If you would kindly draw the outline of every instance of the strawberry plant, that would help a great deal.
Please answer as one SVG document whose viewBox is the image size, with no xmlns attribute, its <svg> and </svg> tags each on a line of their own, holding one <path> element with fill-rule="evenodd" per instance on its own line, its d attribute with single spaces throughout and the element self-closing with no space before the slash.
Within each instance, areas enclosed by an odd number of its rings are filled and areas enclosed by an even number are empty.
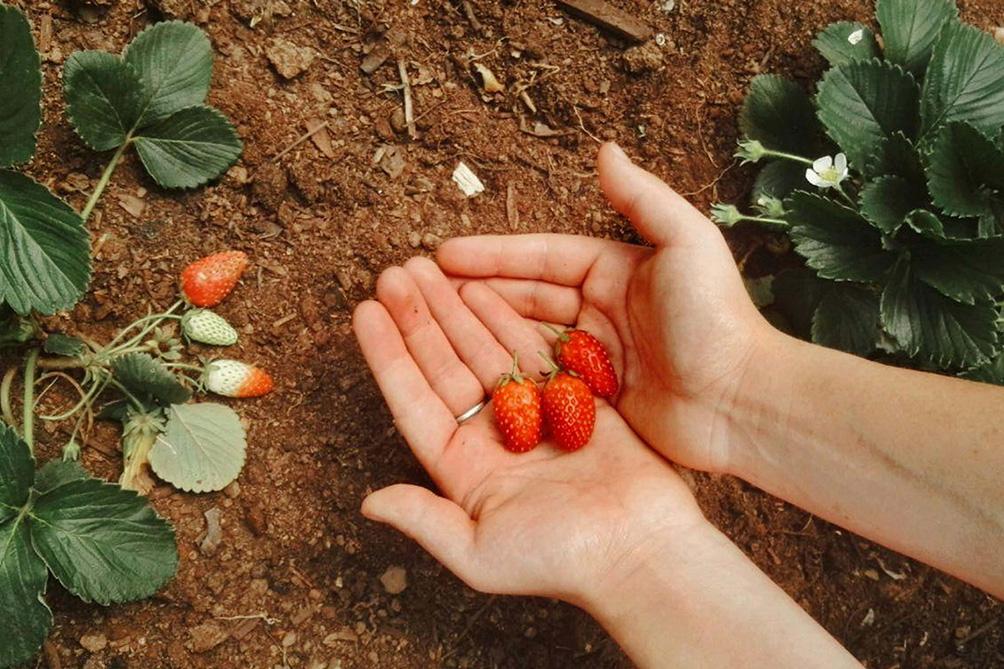
<svg viewBox="0 0 1004 669">
<path fill-rule="evenodd" d="M 930 369 L 1004 383 L 1004 326 L 1000 314 L 1004 291 L 1004 129 L 1004 48 L 987 34 L 960 21 L 954 0 L 877 0 L 876 13 L 881 36 L 864 24 L 841 22 L 825 28 L 813 42 L 830 65 L 810 98 L 797 83 L 770 74 L 754 78 L 739 118 L 743 137 L 736 156 L 761 167 L 752 191 L 751 213 L 729 204 L 714 205 L 711 215 L 722 226 L 751 221 L 787 235 L 807 268 L 782 271 L 773 280 L 774 307 L 786 317 L 794 331 L 816 342 L 861 355 L 884 354 Z"/>
</svg>

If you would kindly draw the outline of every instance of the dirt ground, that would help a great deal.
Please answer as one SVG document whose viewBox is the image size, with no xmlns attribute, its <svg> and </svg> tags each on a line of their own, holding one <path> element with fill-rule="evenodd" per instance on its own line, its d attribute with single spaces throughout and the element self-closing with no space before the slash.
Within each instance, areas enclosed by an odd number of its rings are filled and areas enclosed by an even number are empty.
<svg viewBox="0 0 1004 669">
<path fill-rule="evenodd" d="M 255 267 L 221 311 L 243 332 L 236 356 L 261 363 L 277 375 L 279 390 L 263 400 L 235 404 L 251 430 L 248 463 L 241 478 L 224 493 L 195 496 L 160 487 L 152 493 L 157 510 L 175 523 L 182 560 L 177 579 L 152 601 L 106 609 L 81 604 L 54 586 L 49 590 L 57 622 L 38 666 L 99 668 L 612 667 L 631 666 L 600 628 L 574 608 L 547 600 L 491 597 L 472 592 L 405 538 L 361 518 L 357 508 L 366 492 L 396 481 L 427 481 L 397 433 L 348 329 L 352 306 L 370 294 L 378 272 L 451 236 L 483 232 L 556 231 L 631 239 L 631 234 L 600 198 L 592 165 L 598 139 L 612 139 L 704 209 L 715 199 L 740 200 L 749 190 L 752 172 L 732 165 L 737 110 L 749 79 L 758 72 L 779 71 L 809 82 L 824 65 L 809 44 L 814 33 L 834 19 L 871 19 L 867 0 L 614 1 L 651 25 L 660 36 L 639 52 L 542 0 L 357 0 L 93 0 L 92 4 L 13 0 L 27 10 L 45 54 L 45 127 L 30 172 L 81 207 L 107 159 L 84 148 L 63 116 L 59 78 L 62 60 L 78 48 L 118 51 L 145 25 L 165 15 L 196 21 L 209 32 L 217 52 L 211 101 L 235 121 L 247 146 L 243 159 L 217 185 L 180 195 L 164 193 L 143 175 L 133 156 L 119 170 L 90 227 L 99 248 L 92 291 L 71 317 L 51 324 L 101 338 L 148 309 L 172 303 L 177 270 L 208 251 L 234 247 L 250 254 Z M 849 534 L 731 478 L 691 476 L 706 513 L 807 610 L 871 669 L 1004 666 L 1004 606 L 961 582 Z M 117 477 L 120 466 L 115 429 L 105 425 L 92 434 L 82 462 L 99 476 Z M 965 18 L 983 28 L 1004 24 L 1003 0 L 960 0 Z M 464 200 L 449 176 L 462 159 L 487 185 L 483 195 Z M 212 555 L 200 551 L 206 510 L 222 511 L 224 542 Z M 405 65 L 413 89 L 417 137 L 402 126 L 399 61 Z M 507 90 L 485 95 L 470 62 L 490 68 Z M 407 588 L 393 596 L 379 579 L 391 566 L 406 570 Z M 738 257 L 758 246 L 751 232 L 729 239 Z M 42 434 L 43 457 L 55 455 L 65 433 Z M 750 267 L 769 262 L 767 252 L 754 250 Z M 297 144 L 309 128 L 327 127 Z"/>
</svg>

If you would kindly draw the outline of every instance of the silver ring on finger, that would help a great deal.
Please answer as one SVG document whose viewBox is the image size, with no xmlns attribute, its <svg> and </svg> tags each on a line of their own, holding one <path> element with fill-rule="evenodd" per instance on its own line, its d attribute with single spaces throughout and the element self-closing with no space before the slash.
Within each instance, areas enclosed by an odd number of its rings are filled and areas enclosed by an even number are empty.
<svg viewBox="0 0 1004 669">
<path fill-rule="evenodd" d="M 470 420 L 480 413 L 482 409 L 486 406 L 486 402 L 482 400 L 472 407 L 455 418 L 458 424 L 462 424 Z"/>
</svg>

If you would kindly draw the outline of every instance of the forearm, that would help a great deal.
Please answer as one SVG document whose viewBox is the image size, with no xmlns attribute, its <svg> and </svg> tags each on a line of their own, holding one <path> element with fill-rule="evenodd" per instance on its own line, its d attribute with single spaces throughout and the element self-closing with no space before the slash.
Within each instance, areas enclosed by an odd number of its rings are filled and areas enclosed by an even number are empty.
<svg viewBox="0 0 1004 669">
<path fill-rule="evenodd" d="M 709 525 L 698 533 L 687 537 L 668 537 L 666 550 L 642 557 L 600 585 L 583 604 L 640 667 L 748 667 L 795 668 L 824 667 L 834 669 L 861 665 L 765 575 L 725 537 Z"/>
<path fill-rule="evenodd" d="M 733 462 L 730 472 L 819 516 L 964 579 L 998 596 L 1004 595 L 1004 425 L 1004 389 L 931 374 L 894 368 L 787 338 L 778 338 L 770 352 L 753 361 L 733 411 Z"/>
</svg>

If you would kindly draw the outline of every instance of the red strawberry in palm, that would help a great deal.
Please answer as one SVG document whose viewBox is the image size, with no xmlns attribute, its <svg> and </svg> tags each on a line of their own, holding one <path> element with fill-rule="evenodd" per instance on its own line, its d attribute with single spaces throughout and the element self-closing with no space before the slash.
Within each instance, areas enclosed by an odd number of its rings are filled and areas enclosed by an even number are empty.
<svg viewBox="0 0 1004 669">
<path fill-rule="evenodd" d="M 560 371 L 552 364 L 554 369 L 543 390 L 542 405 L 544 416 L 551 430 L 552 436 L 561 450 L 575 451 L 583 447 L 589 442 L 595 426 L 596 414 L 595 401 L 588 385 L 580 378 L 572 373 Z"/>
<path fill-rule="evenodd" d="M 616 395 L 619 385 L 617 376 L 606 349 L 598 339 L 587 331 L 579 329 L 566 329 L 563 333 L 551 328 L 558 338 L 555 344 L 555 356 L 559 364 L 565 369 L 573 372 L 582 378 L 595 396 L 609 399 Z"/>
<path fill-rule="evenodd" d="M 184 269 L 181 276 L 181 287 L 184 295 L 190 303 L 197 307 L 210 307 L 218 305 L 233 289 L 248 266 L 248 259 L 245 253 L 238 251 L 226 251 L 206 257 L 194 262 Z"/>
<path fill-rule="evenodd" d="M 503 436 L 503 445 L 509 451 L 519 453 L 530 451 L 540 443 L 542 434 L 541 394 L 536 382 L 522 375 L 517 367 L 517 358 L 514 354 L 512 371 L 501 376 L 492 396 L 495 419 Z"/>
</svg>

